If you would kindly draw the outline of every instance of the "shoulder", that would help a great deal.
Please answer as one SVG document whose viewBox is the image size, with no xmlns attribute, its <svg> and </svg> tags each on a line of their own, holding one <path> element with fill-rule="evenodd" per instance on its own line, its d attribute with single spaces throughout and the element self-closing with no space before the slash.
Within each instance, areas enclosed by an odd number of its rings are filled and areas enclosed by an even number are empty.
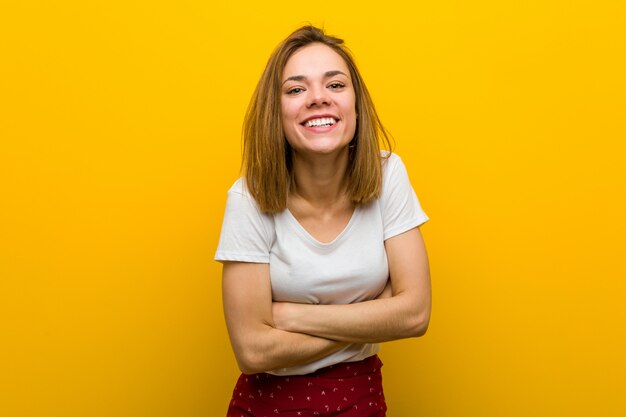
<svg viewBox="0 0 626 417">
<path fill-rule="evenodd" d="M 250 192 L 246 184 L 245 178 L 239 177 L 228 190 L 228 200 L 237 200 L 245 202 L 257 211 L 261 212 L 261 211 L 256 201 Z"/>
<path fill-rule="evenodd" d="M 218 248 L 214 259 L 220 261 L 260 262 L 265 263 L 269 262 L 269 251 L 273 241 L 273 217 L 261 212 L 253 197 L 249 194 L 244 181 L 240 178 L 229 188 Z"/>
<path fill-rule="evenodd" d="M 384 225 L 384 240 L 402 233 L 425 222 L 428 218 L 422 209 L 416 194 L 412 186 L 405 166 L 401 158 L 397 155 L 393 153 L 386 153 L 383 158 L 383 179 L 382 190 L 379 202 L 382 214 Z"/>
<path fill-rule="evenodd" d="M 397 175 L 406 172 L 406 169 L 402 160 L 398 154 L 383 150 L 381 152 L 382 173 L 383 179 L 383 188 L 384 184 Z"/>
<path fill-rule="evenodd" d="M 228 191 L 226 207 L 227 213 L 236 213 L 241 216 L 244 215 L 250 219 L 255 219 L 260 222 L 265 223 L 270 223 L 274 220 L 271 214 L 262 212 L 256 201 L 249 191 L 244 178 L 240 177 L 233 184 Z"/>
<path fill-rule="evenodd" d="M 243 177 L 239 177 L 228 190 L 228 194 L 236 194 L 244 196 L 248 198 L 252 198 L 252 197 L 246 185 L 245 179 Z"/>
<path fill-rule="evenodd" d="M 381 150 L 380 155 L 381 153 L 381 161 L 383 168 L 383 172 L 393 168 L 398 164 L 403 165 L 402 159 L 398 154 L 384 150 Z"/>
</svg>

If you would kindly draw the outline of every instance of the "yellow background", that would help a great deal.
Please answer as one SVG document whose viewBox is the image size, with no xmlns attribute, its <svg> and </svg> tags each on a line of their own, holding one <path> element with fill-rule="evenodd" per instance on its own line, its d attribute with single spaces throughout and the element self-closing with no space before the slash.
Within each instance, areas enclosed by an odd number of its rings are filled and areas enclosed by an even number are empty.
<svg viewBox="0 0 626 417">
<path fill-rule="evenodd" d="M 430 331 L 424 338 L 387 343 L 382 350 L 389 416 L 463 417 L 538 416 L 626 416 L 626 283 L 625 251 L 626 9 L 622 0 L 582 0 L 378 2 L 346 1 L 332 3 L 227 1 L 2 1 L 0 12 L 0 415 L 10 417 L 168 417 L 223 416 L 237 372 L 222 320 L 219 264 L 212 262 L 228 187 L 238 177 L 241 121 L 252 91 L 273 46 L 303 22 L 324 25 L 329 33 L 343 37 L 353 51 L 384 122 L 394 136 L 430 222 L 423 227 L 432 263 L 434 304 Z"/>
</svg>

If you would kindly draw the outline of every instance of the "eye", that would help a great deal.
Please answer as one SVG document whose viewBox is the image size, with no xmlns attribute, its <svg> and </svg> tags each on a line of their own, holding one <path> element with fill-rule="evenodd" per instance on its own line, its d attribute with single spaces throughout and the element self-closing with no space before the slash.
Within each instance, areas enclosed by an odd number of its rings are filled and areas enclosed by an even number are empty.
<svg viewBox="0 0 626 417">
<path fill-rule="evenodd" d="M 330 84 L 329 84 L 328 88 L 333 89 L 340 89 L 346 86 L 344 84 L 340 82 L 334 82 Z"/>
<path fill-rule="evenodd" d="M 304 91 L 304 89 L 300 87 L 296 87 L 289 89 L 286 93 L 290 95 L 300 94 L 300 93 Z"/>
</svg>

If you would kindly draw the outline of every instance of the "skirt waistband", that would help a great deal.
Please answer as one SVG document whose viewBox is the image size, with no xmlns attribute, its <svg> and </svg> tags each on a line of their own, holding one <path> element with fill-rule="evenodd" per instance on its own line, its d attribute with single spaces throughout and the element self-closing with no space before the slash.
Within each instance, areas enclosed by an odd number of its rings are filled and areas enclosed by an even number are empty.
<svg viewBox="0 0 626 417">
<path fill-rule="evenodd" d="M 378 355 L 374 355 L 362 360 L 353 362 L 344 362 L 322 368 L 305 376 L 312 377 L 327 378 L 332 379 L 353 377 L 359 375 L 373 374 L 379 372 L 383 364 Z"/>
</svg>

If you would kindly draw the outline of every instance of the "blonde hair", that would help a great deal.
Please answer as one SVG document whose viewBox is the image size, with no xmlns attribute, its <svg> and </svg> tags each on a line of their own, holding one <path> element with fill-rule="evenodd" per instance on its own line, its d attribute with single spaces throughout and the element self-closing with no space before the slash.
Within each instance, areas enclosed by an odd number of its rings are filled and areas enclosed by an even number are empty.
<svg viewBox="0 0 626 417">
<path fill-rule="evenodd" d="M 309 25 L 297 29 L 278 45 L 270 57 L 249 104 L 243 126 L 243 157 L 242 168 L 247 187 L 263 212 L 274 213 L 286 209 L 289 190 L 293 184 L 292 149 L 286 141 L 282 123 L 281 108 L 281 79 L 286 62 L 298 49 L 313 43 L 320 43 L 329 47 L 342 57 L 349 69 L 355 93 L 357 123 L 355 135 L 349 145 L 349 160 L 347 172 L 347 192 L 352 202 L 356 205 L 366 204 L 379 197 L 382 187 L 382 173 L 380 144 L 390 151 L 392 147 L 391 141 L 378 116 L 370 95 L 351 55 L 341 39 L 327 35 L 320 29 Z"/>
</svg>

